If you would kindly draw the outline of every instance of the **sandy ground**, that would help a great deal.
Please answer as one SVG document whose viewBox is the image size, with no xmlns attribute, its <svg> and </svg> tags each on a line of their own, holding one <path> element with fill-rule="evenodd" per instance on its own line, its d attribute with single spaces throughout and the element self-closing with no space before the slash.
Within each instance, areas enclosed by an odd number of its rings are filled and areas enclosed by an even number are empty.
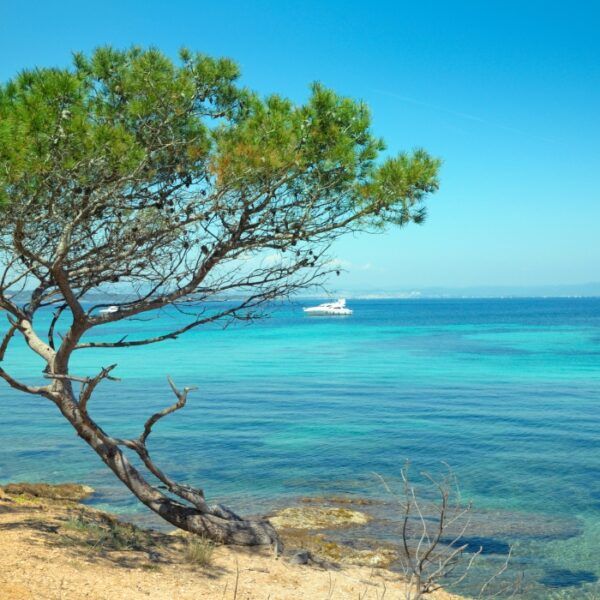
<svg viewBox="0 0 600 600">
<path fill-rule="evenodd" d="M 404 587 L 398 576 L 386 570 L 363 567 L 343 567 L 291 564 L 286 557 L 274 558 L 269 552 L 225 547 L 216 548 L 209 565 L 202 567 L 190 564 L 185 551 L 185 541 L 179 537 L 145 532 L 145 542 L 135 549 L 117 550 L 86 539 L 87 532 L 78 531 L 71 526 L 75 518 L 104 515 L 72 503 L 60 503 L 43 499 L 0 495 L 0 600 L 130 600 L 145 599 L 168 600 L 233 600 L 332 600 L 336 599 L 393 600 L 405 598 Z M 429 599 L 448 600 L 459 598 L 440 591 Z"/>
</svg>

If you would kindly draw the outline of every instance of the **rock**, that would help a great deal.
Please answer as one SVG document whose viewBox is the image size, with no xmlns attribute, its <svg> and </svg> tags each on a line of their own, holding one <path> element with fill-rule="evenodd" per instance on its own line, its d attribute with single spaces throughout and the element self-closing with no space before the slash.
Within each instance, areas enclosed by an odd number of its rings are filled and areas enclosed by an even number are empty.
<svg viewBox="0 0 600 600">
<path fill-rule="evenodd" d="M 336 507 L 316 507 L 308 506 L 306 507 L 292 507 L 284 509 L 271 518 L 270 522 L 277 528 L 308 529 L 325 529 L 363 525 L 369 522 L 371 517 L 365 513 L 344 508 Z"/>
<path fill-rule="evenodd" d="M 387 567 L 398 558 L 397 552 L 390 547 L 384 547 L 377 545 L 365 548 L 358 548 L 326 538 L 322 533 L 312 534 L 296 529 L 283 532 L 283 541 L 289 547 L 303 548 L 302 552 L 308 552 L 311 561 L 318 563 L 331 563 L 382 568 Z"/>
<path fill-rule="evenodd" d="M 354 550 L 348 553 L 348 555 L 342 557 L 342 561 L 346 564 L 361 566 L 367 566 L 379 568 L 387 568 L 392 562 L 398 558 L 397 553 L 391 549 L 378 547 L 372 550 Z"/>
<path fill-rule="evenodd" d="M 307 565 L 310 559 L 310 554 L 307 550 L 302 550 L 295 553 L 290 559 L 290 563 L 295 564 L 303 565 Z"/>
<path fill-rule="evenodd" d="M 23 495 L 46 499 L 71 501 L 78 502 L 88 497 L 94 492 L 93 488 L 84 485 L 69 483 L 55 485 L 44 483 L 11 483 L 3 487 L 5 494 L 14 496 Z"/>
</svg>

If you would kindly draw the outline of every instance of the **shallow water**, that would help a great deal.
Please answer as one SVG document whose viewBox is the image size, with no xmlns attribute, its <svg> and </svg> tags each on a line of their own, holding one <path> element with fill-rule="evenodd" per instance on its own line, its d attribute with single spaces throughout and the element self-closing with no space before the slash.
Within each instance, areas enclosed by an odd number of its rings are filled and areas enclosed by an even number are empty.
<svg viewBox="0 0 600 600">
<path fill-rule="evenodd" d="M 105 382 L 91 403 L 93 416 L 114 436 L 135 435 L 150 412 L 173 402 L 164 376 L 169 373 L 180 386 L 197 385 L 186 409 L 160 422 L 149 443 L 156 459 L 171 474 L 203 486 L 211 499 L 225 501 L 246 513 L 260 512 L 302 496 L 344 492 L 387 499 L 374 471 L 394 483 L 405 459 L 411 459 L 414 470 L 441 471 L 440 460 L 448 461 L 459 478 L 464 497 L 472 500 L 479 512 L 480 534 L 474 538 L 487 540 L 485 559 L 490 566 L 503 559 L 507 544 L 515 544 L 512 573 L 523 570 L 531 587 L 525 597 L 548 598 L 557 589 L 563 598 L 581 598 L 586 591 L 600 588 L 600 299 L 547 299 L 352 301 L 352 317 L 306 317 L 300 303 L 277 308 L 270 319 L 249 326 L 203 329 L 158 345 L 122 350 L 83 350 L 75 357 L 73 372 L 93 375 L 101 365 L 117 362 L 121 383 Z M 93 502 L 106 508 L 147 518 L 146 508 L 136 505 L 48 402 L 20 395 L 2 386 L 0 420 L 0 480 L 83 481 L 99 490 Z M 164 313 L 158 320 L 125 322 L 99 333 L 99 338 L 113 339 L 162 331 L 183 317 Z M 16 344 L 5 360 L 5 368 L 25 379 L 40 368 L 24 347 Z M 378 535 L 393 538 L 390 528 L 380 527 Z"/>
</svg>

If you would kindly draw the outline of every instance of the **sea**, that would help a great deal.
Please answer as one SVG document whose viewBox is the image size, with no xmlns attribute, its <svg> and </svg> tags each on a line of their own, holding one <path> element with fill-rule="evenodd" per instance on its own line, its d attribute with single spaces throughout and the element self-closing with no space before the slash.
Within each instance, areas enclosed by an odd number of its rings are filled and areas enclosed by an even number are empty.
<svg viewBox="0 0 600 600">
<path fill-rule="evenodd" d="M 244 514 L 263 514 L 301 502 L 301 498 L 341 496 L 372 499 L 376 516 L 366 533 L 336 532 L 341 543 L 353 544 L 352 535 L 393 544 L 400 543 L 401 471 L 407 464 L 425 503 L 435 500 L 424 473 L 438 479 L 451 469 L 465 503 L 472 502 L 472 521 L 466 535 L 467 553 L 482 549 L 469 576 L 455 590 L 475 596 L 481 583 L 511 558 L 501 581 L 521 580 L 519 598 L 600 598 L 600 298 L 504 298 L 500 299 L 409 299 L 348 300 L 352 316 L 307 316 L 301 309 L 318 301 L 300 300 L 271 306 L 265 319 L 207 326 L 158 344 L 122 349 L 89 349 L 76 352 L 71 371 L 80 376 L 94 375 L 103 366 L 118 363 L 114 373 L 121 381 L 103 381 L 90 403 L 91 414 L 106 431 L 117 437 L 138 436 L 145 418 L 175 401 L 166 379 L 168 374 L 179 387 L 194 386 L 185 408 L 157 423 L 148 443 L 154 459 L 169 475 L 204 489 L 209 502 L 223 502 Z M 161 526 L 152 514 L 133 497 L 74 432 L 51 402 L 0 386 L 0 483 L 15 481 L 82 482 L 97 490 L 88 503 L 141 523 Z M 120 322 L 90 333 L 89 340 L 135 339 L 169 331 L 191 317 L 170 309 L 150 317 Z M 40 382 L 42 365 L 19 340 L 10 347 L 3 366 L 16 377 Z M 50 318 L 50 312 L 40 314 L 35 324 L 42 331 Z"/>
</svg>

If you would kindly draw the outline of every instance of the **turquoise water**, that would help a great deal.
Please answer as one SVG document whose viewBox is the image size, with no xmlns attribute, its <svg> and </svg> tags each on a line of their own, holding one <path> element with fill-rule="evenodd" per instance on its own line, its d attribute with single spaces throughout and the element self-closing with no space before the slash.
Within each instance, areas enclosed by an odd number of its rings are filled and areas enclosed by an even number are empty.
<svg viewBox="0 0 600 600">
<path fill-rule="evenodd" d="M 204 487 L 210 500 L 225 501 L 245 513 L 261 512 L 307 495 L 349 493 L 388 499 L 373 471 L 394 483 L 405 458 L 411 460 L 415 468 L 440 472 L 440 461 L 448 461 L 460 480 L 463 496 L 476 504 L 477 538 L 485 540 L 484 568 L 502 561 L 508 544 L 515 545 L 511 574 L 523 570 L 529 586 L 525 598 L 549 598 L 557 590 L 563 598 L 582 598 L 585 592 L 600 590 L 600 299 L 502 299 L 480 300 L 352 301 L 352 317 L 306 317 L 299 303 L 275 308 L 271 318 L 248 326 L 202 329 L 162 344 L 124 350 L 84 350 L 76 356 L 73 371 L 81 375 L 97 373 L 99 366 L 117 362 L 121 383 L 105 382 L 91 403 L 92 415 L 114 436 L 137 435 L 146 416 L 174 401 L 164 377 L 169 373 L 179 386 L 198 385 L 184 410 L 160 422 L 149 442 L 156 460 L 172 475 Z M 94 504 L 149 520 L 146 509 L 136 504 L 48 402 L 18 394 L 2 386 L 0 420 L 0 481 L 19 480 L 83 481 L 98 489 Z M 180 314 L 164 314 L 155 320 L 125 322 L 99 333 L 104 340 L 162 331 L 182 319 Z M 6 369 L 25 379 L 40 368 L 24 347 L 16 344 L 5 360 Z M 395 540 L 389 524 L 371 533 Z M 387 518 L 394 518 L 392 503 Z"/>
</svg>

